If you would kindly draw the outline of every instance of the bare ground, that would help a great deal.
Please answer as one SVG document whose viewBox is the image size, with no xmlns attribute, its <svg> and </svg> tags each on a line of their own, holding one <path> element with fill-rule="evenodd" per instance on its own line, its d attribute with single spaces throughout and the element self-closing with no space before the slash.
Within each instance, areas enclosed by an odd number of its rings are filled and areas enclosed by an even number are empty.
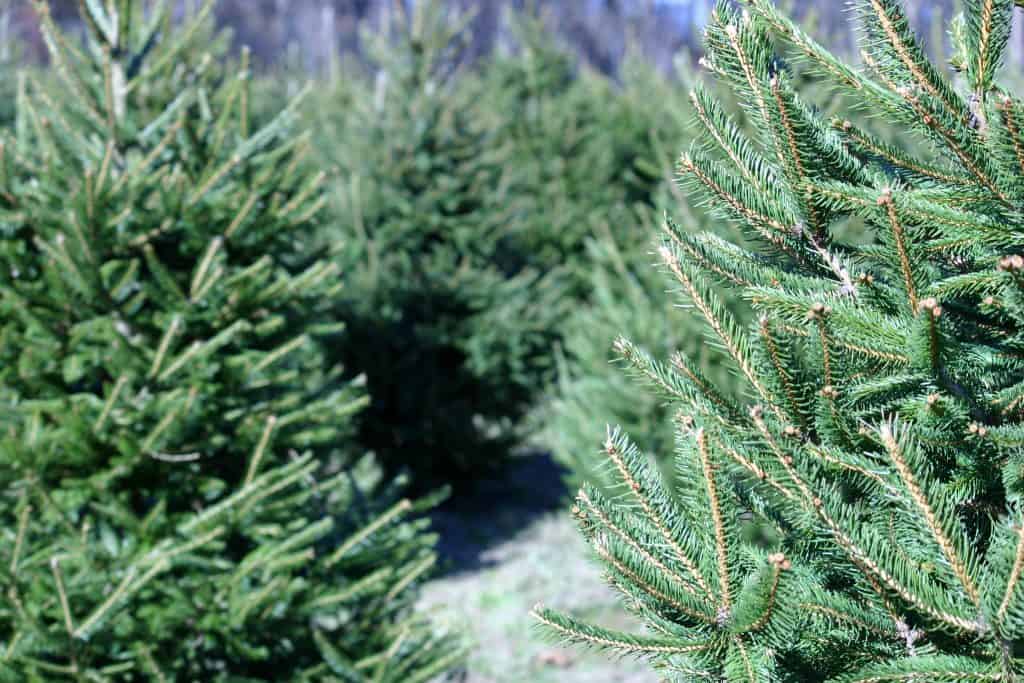
<svg viewBox="0 0 1024 683">
<path fill-rule="evenodd" d="M 614 593 L 605 585 L 566 509 L 567 497 L 560 483 L 560 474 L 545 456 L 531 456 L 518 459 L 509 469 L 474 487 L 473 491 L 456 495 L 435 517 L 435 525 L 442 535 L 441 554 L 449 572 L 426 585 L 421 603 L 441 619 L 461 626 L 476 643 L 462 680 L 466 683 L 656 683 L 657 677 L 641 662 L 614 659 L 573 647 L 560 647 L 544 636 L 528 612 L 538 602 L 606 626 L 637 631 L 637 623 L 623 611 Z"/>
</svg>

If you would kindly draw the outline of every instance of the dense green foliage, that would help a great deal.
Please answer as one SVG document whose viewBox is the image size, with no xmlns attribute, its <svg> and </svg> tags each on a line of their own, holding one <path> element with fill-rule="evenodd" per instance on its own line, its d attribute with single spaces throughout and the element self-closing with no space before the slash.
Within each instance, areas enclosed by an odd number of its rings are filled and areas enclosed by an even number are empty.
<svg viewBox="0 0 1024 683">
<path fill-rule="evenodd" d="M 434 501 L 412 504 L 349 446 L 351 417 L 367 403 L 363 388 L 325 360 L 323 344 L 343 333 L 330 304 L 340 288 L 338 269 L 317 236 L 322 176 L 302 170 L 310 139 L 296 129 L 296 102 L 262 127 L 252 125 L 248 70 L 226 63 L 209 18 L 212 2 L 176 27 L 167 5 L 118 0 L 81 5 L 89 40 L 82 46 L 56 28 L 45 2 L 35 3 L 57 79 L 31 79 L 18 104 L 18 120 L 0 147 L 0 512 L 3 525 L 0 679 L 15 681 L 109 680 L 426 682 L 458 661 L 461 648 L 411 611 L 415 584 L 434 563 L 433 538 L 415 516 Z"/>
<path fill-rule="evenodd" d="M 507 177 L 510 161 L 488 118 L 487 103 L 475 74 L 459 72 L 459 52 L 468 38 L 462 23 L 446 15 L 440 3 L 419 3 L 411 17 L 392 26 L 389 34 L 369 36 L 374 74 L 347 77 L 320 106 L 323 153 L 338 172 L 335 241 L 348 243 L 344 261 L 347 280 L 339 305 L 350 329 L 334 350 L 346 365 L 365 370 L 373 400 L 361 423 L 360 441 L 390 465 L 412 467 L 423 482 L 432 477 L 460 477 L 477 468 L 493 466 L 516 440 L 515 427 L 549 374 L 549 353 L 559 313 L 557 272 L 544 276 L 526 268 L 514 243 L 515 209 Z"/>
<path fill-rule="evenodd" d="M 651 250 L 648 226 L 670 195 L 673 151 L 690 132 L 687 114 L 672 106 L 686 91 L 637 59 L 628 61 L 619 84 L 581 67 L 536 17 L 515 17 L 512 46 L 468 70 L 460 64 L 461 50 L 469 39 L 457 18 L 443 13 L 440 3 L 426 3 L 387 36 L 368 36 L 372 59 L 370 75 L 346 66 L 338 83 L 315 102 L 320 152 L 336 173 L 333 190 L 337 229 L 331 239 L 347 243 L 342 269 L 347 273 L 342 316 L 352 323 L 336 351 L 347 366 L 366 370 L 373 403 L 363 416 L 359 439 L 393 467 L 410 466 L 418 476 L 465 478 L 499 461 L 522 437 L 521 418 L 531 411 L 545 437 L 533 440 L 575 470 L 587 466 L 594 444 L 573 428 L 596 415 L 611 422 L 633 415 L 656 430 L 665 429 L 659 404 L 631 403 L 640 391 L 585 415 L 572 398 L 548 403 L 546 387 L 560 374 L 555 394 L 573 393 L 576 380 L 617 382 L 617 370 L 606 363 L 617 328 L 578 334 L 586 317 L 608 320 L 632 314 L 637 327 L 659 315 L 668 301 L 659 282 L 645 273 Z M 641 273 L 642 287 L 631 292 L 603 291 L 599 271 L 610 267 L 608 248 L 619 252 L 626 268 Z M 565 339 L 564 363 L 556 369 L 551 348 Z M 680 332 L 687 350 L 695 349 L 700 337 Z"/>
<path fill-rule="evenodd" d="M 823 48 L 766 0 L 748 0 L 744 11 L 720 2 L 707 30 L 705 65 L 722 85 L 736 92 L 756 133 L 744 134 L 708 92 L 698 89 L 693 104 L 706 133 L 679 162 L 687 188 L 707 201 L 714 216 L 740 224 L 758 251 L 667 223 L 659 258 L 711 338 L 728 352 L 746 397 L 735 401 L 704 378 L 690 357 L 664 363 L 625 339 L 617 345 L 622 356 L 676 411 L 675 480 L 670 487 L 621 431 L 605 439 L 606 470 L 617 485 L 610 494 L 587 485 L 573 510 L 612 582 L 650 629 L 646 636 L 615 632 L 540 608 L 535 613 L 550 631 L 572 641 L 649 658 L 666 681 L 1013 681 L 1024 671 L 1020 646 L 1024 638 L 1024 512 L 1021 508 L 1024 284 L 1022 204 L 1024 103 L 995 80 L 1009 39 L 1014 0 L 969 0 L 953 26 L 955 80 L 930 61 L 897 0 L 859 0 L 864 40 L 863 67 L 851 68 Z M 796 58 L 808 75 L 856 103 L 844 117 L 828 121 L 806 103 L 795 86 L 789 63 Z M 757 318 L 746 328 L 721 304 L 717 287 L 741 290 Z M 902 131 L 900 148 L 887 144 L 857 123 L 867 113 Z M 852 223 L 863 223 L 871 239 L 846 239 Z"/>
<path fill-rule="evenodd" d="M 516 43 L 511 51 L 498 55 L 483 68 L 490 117 L 506 155 L 509 203 L 514 215 L 514 250 L 530 264 L 545 271 L 563 268 L 569 278 L 567 295 L 575 302 L 588 300 L 592 265 L 587 243 L 596 237 L 604 238 L 609 231 L 633 252 L 650 252 L 649 236 L 639 225 L 648 219 L 671 174 L 671 162 L 685 118 L 664 99 L 678 97 L 681 91 L 639 58 L 627 60 L 616 82 L 578 65 L 540 21 L 527 15 L 514 24 Z"/>
<path fill-rule="evenodd" d="M 615 363 L 614 341 L 624 336 L 658 358 L 680 353 L 695 359 L 704 374 L 730 391 L 734 383 L 719 351 L 705 344 L 699 322 L 678 307 L 666 290 L 664 279 L 651 268 L 656 245 L 652 237 L 668 206 L 678 206 L 683 197 L 673 181 L 674 147 L 696 137 L 691 113 L 687 109 L 686 82 L 692 79 L 694 65 L 680 58 L 675 79 L 663 76 L 638 61 L 628 61 L 617 90 L 594 93 L 592 87 L 576 98 L 603 104 L 601 122 L 588 127 L 587 147 L 600 151 L 633 146 L 632 158 L 609 156 L 603 164 L 596 159 L 597 152 L 586 153 L 568 165 L 582 183 L 590 172 L 602 178 L 599 188 L 575 199 L 582 206 L 588 202 L 600 208 L 585 217 L 591 228 L 582 234 L 586 245 L 585 259 L 576 255 L 575 264 L 585 296 L 564 324 L 558 376 L 550 398 L 537 411 L 542 423 L 540 440 L 569 471 L 568 482 L 574 491 L 586 479 L 595 484 L 606 479 L 600 434 L 594 431 L 594 424 L 619 425 L 651 454 L 657 454 L 667 476 L 672 474 L 670 453 L 673 441 L 672 407 L 635 380 L 621 363 Z M 730 226 L 709 220 L 699 212 L 688 211 L 686 223 L 694 228 L 700 219 L 705 227 L 725 235 Z M 618 185 L 631 189 L 625 195 L 613 189 Z"/>
<path fill-rule="evenodd" d="M 17 82 L 18 80 L 16 55 L 12 52 L 5 54 L 0 51 L 0 128 L 10 126 L 14 120 Z"/>
</svg>

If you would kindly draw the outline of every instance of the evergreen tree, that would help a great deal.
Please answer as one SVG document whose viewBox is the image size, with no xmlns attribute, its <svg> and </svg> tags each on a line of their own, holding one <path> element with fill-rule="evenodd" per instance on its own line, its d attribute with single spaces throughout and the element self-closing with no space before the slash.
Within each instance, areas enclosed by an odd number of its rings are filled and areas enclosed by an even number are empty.
<svg viewBox="0 0 1024 683">
<path fill-rule="evenodd" d="M 349 276 L 341 305 L 349 330 L 335 350 L 345 365 L 365 369 L 373 401 L 360 425 L 360 440 L 392 468 L 412 467 L 419 483 L 471 476 L 475 469 L 497 465 L 518 437 L 517 426 L 551 371 L 549 351 L 560 312 L 557 273 L 543 277 L 528 268 L 514 242 L 516 217 L 507 177 L 511 164 L 487 116 L 487 101 L 478 77 L 460 68 L 470 37 L 466 27 L 472 15 L 449 14 L 441 1 L 417 3 L 408 15 L 398 10 L 386 31 L 365 37 L 373 74 L 355 77 L 324 102 L 321 127 L 326 137 L 320 146 L 329 164 L 338 168 L 336 240 L 349 242 L 345 269 Z"/>
<path fill-rule="evenodd" d="M 543 270 L 565 268 L 570 289 L 566 294 L 576 301 L 590 300 L 592 264 L 588 241 L 611 232 L 631 261 L 635 256 L 649 262 L 651 235 L 637 226 L 650 219 L 671 175 L 671 161 L 665 166 L 686 127 L 686 115 L 670 105 L 679 95 L 656 70 L 634 54 L 624 62 L 616 81 L 581 65 L 578 59 L 566 51 L 540 18 L 524 13 L 511 24 L 515 47 L 484 66 L 491 120 L 498 131 L 500 147 L 508 149 L 508 198 L 515 211 L 515 251 L 526 263 Z"/>
<path fill-rule="evenodd" d="M 614 341 L 623 335 L 658 358 L 680 353 L 695 359 L 702 372 L 717 384 L 732 388 L 729 370 L 718 350 L 703 343 L 700 322 L 678 307 L 674 298 L 666 292 L 664 278 L 650 267 L 656 247 L 653 228 L 668 207 L 686 199 L 673 180 L 674 153 L 667 146 L 698 135 L 683 104 L 688 101 L 684 84 L 693 77 L 690 60 L 679 58 L 676 79 L 664 76 L 635 60 L 628 60 L 618 88 L 596 99 L 607 104 L 606 125 L 592 126 L 587 147 L 602 150 L 624 146 L 629 139 L 641 141 L 630 162 L 598 172 L 609 186 L 625 181 L 637 199 L 628 215 L 620 215 L 601 202 L 616 193 L 602 190 L 577 198 L 577 203 L 601 207 L 586 219 L 592 224 L 591 235 L 585 238 L 585 259 L 575 258 L 586 297 L 565 322 L 556 384 L 551 391 L 552 399 L 538 408 L 543 443 L 569 471 L 568 482 L 573 489 L 588 480 L 595 485 L 606 479 L 600 434 L 593 430 L 595 422 L 619 425 L 633 440 L 656 459 L 665 475 L 672 476 L 671 456 L 674 433 L 671 405 L 630 376 L 615 359 Z M 687 219 L 723 236 L 736 237 L 738 233 L 728 225 L 687 208 Z M 582 177 L 601 164 L 591 164 L 596 154 L 582 153 L 576 173 Z M 731 298 L 725 298 L 729 310 L 744 314 Z"/>
<path fill-rule="evenodd" d="M 9 35 L 9 29 L 3 24 L 7 19 L 0 10 L 0 38 L 3 42 L 0 46 L 0 128 L 12 125 L 14 118 L 14 106 L 16 99 L 16 86 L 18 79 L 18 67 L 21 57 L 18 44 Z"/>
<path fill-rule="evenodd" d="M 433 564 L 432 538 L 415 515 L 432 502 L 411 503 L 347 447 L 350 418 L 367 403 L 359 382 L 341 380 L 341 370 L 325 363 L 321 340 L 340 331 L 329 310 L 339 288 L 339 275 L 314 230 L 323 205 L 322 175 L 303 171 L 310 138 L 295 129 L 295 102 L 263 127 L 251 123 L 248 68 L 223 65 L 224 41 L 213 32 L 210 1 L 177 27 L 168 3 L 114 0 L 81 3 L 88 39 L 81 45 L 57 29 L 45 0 L 34 3 L 58 79 L 32 79 L 19 98 L 16 125 L 0 146 L 0 513 L 3 525 L 0 679 L 15 681 L 428 681 L 448 668 L 461 656 L 458 645 L 413 613 L 414 585 Z"/>
<path fill-rule="evenodd" d="M 862 69 L 841 62 L 765 0 L 749 0 L 743 13 L 726 1 L 718 5 L 706 33 L 708 71 L 738 94 L 758 133 L 746 136 L 705 90 L 694 92 L 694 108 L 707 136 L 680 159 L 680 173 L 720 218 L 734 221 L 761 245 L 756 253 L 709 234 L 691 234 L 668 220 L 660 256 L 683 298 L 731 358 L 747 399 L 734 402 L 705 379 L 688 360 L 668 365 L 622 340 L 621 355 L 677 406 L 676 485 L 669 489 L 621 432 L 610 430 L 605 445 L 608 469 L 618 482 L 614 496 L 584 486 L 574 511 L 611 580 L 651 630 L 646 636 L 615 632 L 540 608 L 535 613 L 551 632 L 573 641 L 649 658 L 667 681 L 1013 681 L 1022 675 L 1024 535 L 1021 475 L 1024 295 L 1021 206 L 1024 103 L 995 80 L 1009 39 L 1014 0 L 969 0 L 952 26 L 954 79 L 929 60 L 898 0 L 857 0 L 865 43 Z M 789 69 L 795 59 L 852 103 L 845 117 L 828 122 L 797 92 Z M 741 289 L 758 317 L 747 329 L 738 325 L 720 303 L 715 284 Z M 867 132 L 862 120 L 880 116 L 916 143 L 898 148 Z M 861 221 L 872 238 L 865 243 L 841 239 L 835 227 Z"/>
<path fill-rule="evenodd" d="M 551 390 L 551 399 L 537 407 L 540 424 L 539 444 L 551 450 L 554 459 L 567 468 L 566 484 L 574 489 L 586 482 L 605 490 L 612 488 L 601 446 L 601 434 L 594 430 L 595 423 L 618 424 L 656 463 L 665 477 L 673 477 L 671 452 L 674 441 L 673 406 L 643 385 L 616 357 L 616 341 L 624 334 L 648 353 L 662 358 L 681 352 L 695 359 L 704 374 L 729 387 L 731 375 L 716 350 L 707 346 L 691 316 L 677 307 L 674 299 L 665 292 L 664 279 L 650 267 L 651 257 L 641 260 L 640 250 L 618 245 L 610 234 L 588 241 L 591 264 L 591 300 L 578 307 L 566 321 L 563 342 L 557 356 L 558 378 Z"/>
</svg>

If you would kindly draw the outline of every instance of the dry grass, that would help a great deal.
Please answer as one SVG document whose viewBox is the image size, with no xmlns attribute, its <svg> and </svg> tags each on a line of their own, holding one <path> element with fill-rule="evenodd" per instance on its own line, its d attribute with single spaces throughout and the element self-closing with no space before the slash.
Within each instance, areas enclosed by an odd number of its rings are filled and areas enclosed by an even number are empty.
<svg viewBox="0 0 1024 683">
<path fill-rule="evenodd" d="M 430 582 L 424 591 L 423 605 L 438 612 L 441 617 L 461 625 L 476 641 L 464 683 L 654 683 L 659 679 L 640 662 L 612 659 L 598 653 L 554 645 L 540 633 L 527 613 L 537 601 L 608 626 L 633 629 L 635 624 L 602 580 L 567 512 L 553 511 L 538 517 L 516 534 L 482 552 L 474 566 Z M 473 514 L 483 526 L 494 522 Z"/>
</svg>

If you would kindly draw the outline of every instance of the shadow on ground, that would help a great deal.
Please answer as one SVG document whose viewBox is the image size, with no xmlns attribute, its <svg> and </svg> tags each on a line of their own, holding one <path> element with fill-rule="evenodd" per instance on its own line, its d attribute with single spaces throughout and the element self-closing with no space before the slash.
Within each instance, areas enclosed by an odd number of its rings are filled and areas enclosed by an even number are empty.
<svg viewBox="0 0 1024 683">
<path fill-rule="evenodd" d="M 511 457 L 503 467 L 485 475 L 452 495 L 432 515 L 433 529 L 440 534 L 439 550 L 441 575 L 453 575 L 494 565 L 497 560 L 488 557 L 488 550 L 514 537 L 546 514 L 566 509 L 571 496 L 564 484 L 566 470 L 545 453 L 528 453 Z"/>
<path fill-rule="evenodd" d="M 619 597 L 603 582 L 601 574 L 568 511 L 570 496 L 563 483 L 564 472 L 548 455 L 532 454 L 512 458 L 505 468 L 456 493 L 434 515 L 434 526 L 441 536 L 442 574 L 425 585 L 420 605 L 446 625 L 464 632 L 475 644 L 459 682 L 472 683 L 653 683 L 658 679 L 645 664 L 555 644 L 541 633 L 528 612 L 538 602 L 605 626 L 636 632 L 640 625 L 623 610 Z"/>
</svg>

